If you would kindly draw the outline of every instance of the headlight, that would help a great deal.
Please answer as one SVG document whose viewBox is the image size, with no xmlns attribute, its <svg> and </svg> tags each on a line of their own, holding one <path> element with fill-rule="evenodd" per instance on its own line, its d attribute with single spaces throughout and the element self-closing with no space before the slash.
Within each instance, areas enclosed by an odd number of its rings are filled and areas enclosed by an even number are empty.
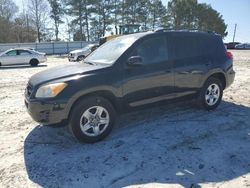
<svg viewBox="0 0 250 188">
<path fill-rule="evenodd" d="M 53 84 L 49 84 L 41 86 L 37 91 L 35 97 L 38 98 L 51 98 L 56 96 L 68 85 L 65 83 L 57 83 Z"/>
</svg>

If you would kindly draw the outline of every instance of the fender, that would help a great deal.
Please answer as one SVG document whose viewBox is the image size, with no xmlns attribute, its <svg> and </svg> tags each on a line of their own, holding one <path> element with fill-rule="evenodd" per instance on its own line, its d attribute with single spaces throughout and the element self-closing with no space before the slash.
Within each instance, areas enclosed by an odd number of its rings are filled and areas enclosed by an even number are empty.
<svg viewBox="0 0 250 188">
<path fill-rule="evenodd" d="M 91 96 L 98 96 L 103 97 L 109 100 L 116 110 L 120 111 L 122 106 L 122 94 L 121 89 L 106 85 L 107 86 L 98 86 L 91 88 L 78 91 L 78 92 L 71 97 L 67 104 L 65 108 L 65 113 L 68 118 L 71 110 L 79 100 L 81 100 L 86 97 Z"/>
<path fill-rule="evenodd" d="M 207 79 L 213 75 L 218 74 L 222 74 L 226 80 L 226 75 L 224 71 L 223 70 L 219 68 L 214 68 L 216 69 L 213 69 L 207 72 L 203 78 L 201 82 L 200 88 L 202 88 Z"/>
</svg>

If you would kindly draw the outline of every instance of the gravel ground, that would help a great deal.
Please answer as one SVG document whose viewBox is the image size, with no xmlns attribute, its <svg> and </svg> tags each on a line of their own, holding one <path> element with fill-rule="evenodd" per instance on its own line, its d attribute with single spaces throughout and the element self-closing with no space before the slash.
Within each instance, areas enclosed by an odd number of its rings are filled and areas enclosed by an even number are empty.
<svg viewBox="0 0 250 188">
<path fill-rule="evenodd" d="M 0 176 L 0 187 L 111 187 L 226 187 L 250 187 L 250 51 L 232 51 L 235 59 L 234 67 L 237 74 L 234 84 L 225 91 L 223 101 L 216 111 L 208 112 L 196 109 L 189 102 L 163 105 L 122 115 L 118 118 L 115 129 L 107 139 L 95 144 L 81 144 L 74 140 L 68 132 L 66 127 L 57 128 L 42 126 L 33 121 L 26 111 L 24 104 L 24 89 L 29 78 L 35 73 L 60 64 L 68 64 L 67 59 L 62 57 L 49 57 L 47 63 L 34 68 L 28 66 L 16 67 L 0 67 L 0 74 Z"/>
</svg>

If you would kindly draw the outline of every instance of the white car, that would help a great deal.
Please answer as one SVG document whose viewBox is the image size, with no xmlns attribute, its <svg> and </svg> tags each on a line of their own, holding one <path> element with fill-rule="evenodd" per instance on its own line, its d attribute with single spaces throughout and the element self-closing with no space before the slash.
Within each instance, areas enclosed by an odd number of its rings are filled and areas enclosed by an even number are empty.
<svg viewBox="0 0 250 188">
<path fill-rule="evenodd" d="M 244 43 L 240 44 L 238 44 L 234 47 L 237 49 L 250 49 L 250 43 Z"/>
<path fill-rule="evenodd" d="M 98 45 L 96 44 L 88 44 L 87 46 L 81 49 L 76 50 L 72 51 L 68 54 L 68 60 L 71 61 L 81 61 L 95 49 Z"/>
<path fill-rule="evenodd" d="M 3 65 L 14 65 L 25 64 L 29 64 L 32 66 L 36 66 L 40 63 L 46 62 L 47 60 L 46 55 L 45 53 L 41 53 L 27 48 L 18 48 L 14 49 L 10 49 L 4 52 L 0 53 L 0 66 Z"/>
</svg>

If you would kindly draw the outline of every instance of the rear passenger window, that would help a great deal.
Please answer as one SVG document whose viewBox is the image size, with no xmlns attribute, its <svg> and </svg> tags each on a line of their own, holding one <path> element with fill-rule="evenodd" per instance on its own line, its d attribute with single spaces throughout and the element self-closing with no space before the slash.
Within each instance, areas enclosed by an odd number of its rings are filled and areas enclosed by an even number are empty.
<svg viewBox="0 0 250 188">
<path fill-rule="evenodd" d="M 19 55 L 30 55 L 31 53 L 29 51 L 25 50 L 19 50 L 18 53 L 19 51 Z"/>
<path fill-rule="evenodd" d="M 163 62 L 167 60 L 168 60 L 168 52 L 166 44 L 166 38 L 164 37 L 155 37 L 153 38 L 147 39 L 140 44 L 139 45 L 133 53 L 133 56 L 141 56 L 142 59 L 144 64 L 151 64 Z"/>
<path fill-rule="evenodd" d="M 174 37 L 173 36 L 173 41 L 175 54 L 176 58 L 185 58 L 197 56 L 199 55 L 198 42 L 198 38 L 194 36 L 178 36 Z"/>
</svg>

